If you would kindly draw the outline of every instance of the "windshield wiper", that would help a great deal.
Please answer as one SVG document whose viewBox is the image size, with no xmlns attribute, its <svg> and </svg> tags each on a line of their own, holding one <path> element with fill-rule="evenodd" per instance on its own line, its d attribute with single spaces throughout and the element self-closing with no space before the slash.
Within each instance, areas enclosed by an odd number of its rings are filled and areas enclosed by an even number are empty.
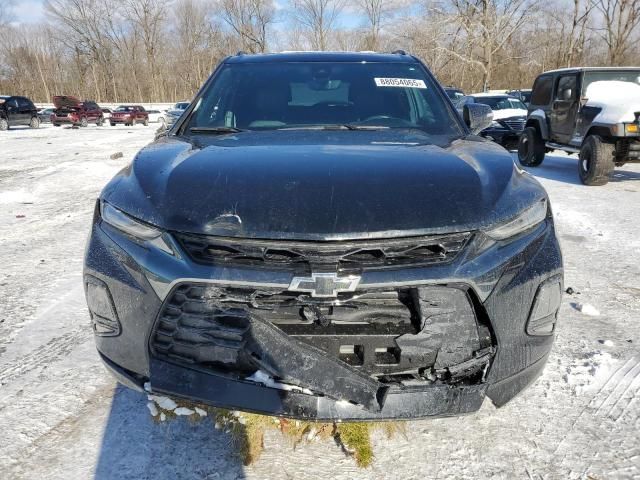
<svg viewBox="0 0 640 480">
<path fill-rule="evenodd" d="M 245 131 L 247 130 L 240 129 L 235 127 L 225 126 L 218 126 L 216 127 L 192 127 L 188 129 L 192 133 L 220 134 L 231 133 L 236 133 Z"/>
<path fill-rule="evenodd" d="M 277 129 L 280 130 L 355 130 L 372 131 L 384 129 L 388 129 L 391 127 L 383 126 L 371 126 L 365 125 L 343 124 L 328 124 L 326 125 L 318 125 L 298 126 L 286 127 Z"/>
</svg>

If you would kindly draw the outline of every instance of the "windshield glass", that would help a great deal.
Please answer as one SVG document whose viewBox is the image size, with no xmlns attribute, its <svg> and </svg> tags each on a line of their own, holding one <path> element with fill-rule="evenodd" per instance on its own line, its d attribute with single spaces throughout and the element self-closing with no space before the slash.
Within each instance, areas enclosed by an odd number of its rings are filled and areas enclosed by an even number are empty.
<svg viewBox="0 0 640 480">
<path fill-rule="evenodd" d="M 125 106 L 120 106 L 115 109 L 116 112 L 128 112 L 133 111 L 133 107 Z"/>
<path fill-rule="evenodd" d="M 198 102 L 187 123 L 186 130 L 222 127 L 249 130 L 273 130 L 289 128 L 305 128 L 341 125 L 388 128 L 416 128 L 433 135 L 459 136 L 464 132 L 435 87 L 434 83 L 418 64 L 396 63 L 299 62 L 295 63 L 274 63 L 231 64 L 225 65 Z"/>
<path fill-rule="evenodd" d="M 640 86 L 640 70 L 621 70 L 619 71 L 615 70 L 613 71 L 586 71 L 584 75 L 582 91 L 585 92 L 590 84 L 597 81 L 617 81 L 633 83 Z"/>
<path fill-rule="evenodd" d="M 484 104 L 490 106 L 492 110 L 517 109 L 526 109 L 526 106 L 519 100 L 515 98 L 507 97 L 475 97 L 475 103 L 479 103 Z"/>
</svg>

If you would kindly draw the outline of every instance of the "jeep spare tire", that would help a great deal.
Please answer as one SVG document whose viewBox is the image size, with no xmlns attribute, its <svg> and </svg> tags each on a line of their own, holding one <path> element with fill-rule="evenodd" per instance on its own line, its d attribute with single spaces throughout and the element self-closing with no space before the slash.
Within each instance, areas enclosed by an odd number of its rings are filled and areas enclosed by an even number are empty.
<svg viewBox="0 0 640 480">
<path fill-rule="evenodd" d="M 518 158 L 520 163 L 524 166 L 534 167 L 539 166 L 543 162 L 545 154 L 545 144 L 537 129 L 533 127 L 526 127 L 520 137 L 518 145 Z"/>
<path fill-rule="evenodd" d="M 615 144 L 605 143 L 599 135 L 589 135 L 583 143 L 579 156 L 579 170 L 580 178 L 583 184 L 591 186 L 598 186 L 608 184 L 609 176 L 614 168 L 614 164 Z"/>
</svg>

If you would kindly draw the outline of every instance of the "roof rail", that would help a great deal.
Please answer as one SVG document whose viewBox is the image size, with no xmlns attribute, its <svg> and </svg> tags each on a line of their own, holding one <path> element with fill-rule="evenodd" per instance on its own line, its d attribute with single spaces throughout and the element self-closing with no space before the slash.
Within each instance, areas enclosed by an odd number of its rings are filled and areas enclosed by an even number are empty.
<svg viewBox="0 0 640 480">
<path fill-rule="evenodd" d="M 406 55 L 407 55 L 406 51 L 401 49 L 399 49 L 391 52 L 391 54 Z"/>
<path fill-rule="evenodd" d="M 240 56 L 245 55 L 248 53 L 246 52 L 241 50 L 237 52 L 236 55 L 236 56 Z"/>
</svg>

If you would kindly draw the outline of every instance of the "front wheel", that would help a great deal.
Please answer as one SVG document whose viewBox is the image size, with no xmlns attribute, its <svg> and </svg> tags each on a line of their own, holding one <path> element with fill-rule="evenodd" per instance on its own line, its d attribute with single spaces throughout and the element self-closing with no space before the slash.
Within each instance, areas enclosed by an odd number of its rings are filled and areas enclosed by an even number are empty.
<svg viewBox="0 0 640 480">
<path fill-rule="evenodd" d="M 0 131 L 4 131 L 9 129 L 9 124 L 6 118 L 0 118 Z"/>
<path fill-rule="evenodd" d="M 579 167 L 580 179 L 584 185 L 593 186 L 600 186 L 608 183 L 610 174 L 614 168 L 615 145 L 611 143 L 606 143 L 599 135 L 591 135 L 586 138 L 579 153 Z"/>
<path fill-rule="evenodd" d="M 536 167 L 543 163 L 545 152 L 545 144 L 540 134 L 536 128 L 532 127 L 526 127 L 520 137 L 518 145 L 518 159 L 523 166 Z"/>
<path fill-rule="evenodd" d="M 82 117 L 80 121 L 80 126 L 83 127 L 83 128 L 88 126 L 88 122 L 86 117 Z"/>
<path fill-rule="evenodd" d="M 40 119 L 37 117 L 32 117 L 29 124 L 30 128 L 39 128 L 40 124 Z"/>
</svg>

